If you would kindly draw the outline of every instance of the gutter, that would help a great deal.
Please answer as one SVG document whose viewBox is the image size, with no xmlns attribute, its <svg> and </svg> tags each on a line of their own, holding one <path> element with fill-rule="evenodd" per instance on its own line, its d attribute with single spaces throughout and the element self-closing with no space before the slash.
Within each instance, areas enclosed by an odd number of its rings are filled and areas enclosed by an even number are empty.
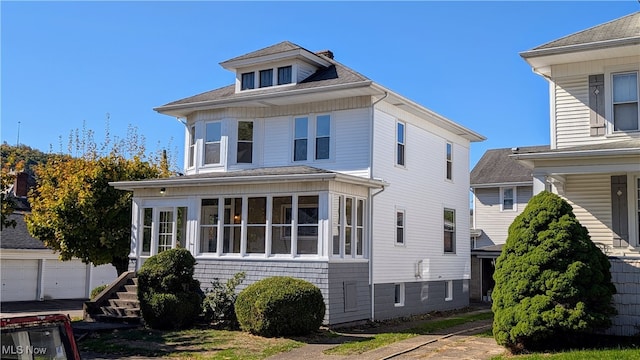
<svg viewBox="0 0 640 360">
<path fill-rule="evenodd" d="M 552 152 L 517 154 L 512 154 L 508 156 L 517 160 L 533 159 L 555 159 L 579 157 L 608 156 L 617 156 L 626 155 L 631 156 L 636 155 L 640 155 L 640 148 L 623 148 L 621 149 L 604 149 L 582 150 L 575 150 Z"/>
<path fill-rule="evenodd" d="M 371 86 L 372 80 L 367 80 L 354 83 L 342 84 L 308 88 L 289 90 L 278 92 L 271 92 L 260 94 L 252 94 L 222 99 L 218 99 L 193 102 L 171 105 L 164 105 L 159 107 L 153 108 L 154 111 L 165 114 L 171 111 L 188 109 L 194 111 L 214 108 L 217 106 L 227 106 L 249 101 L 256 101 L 281 98 L 286 97 L 310 94 L 340 90 L 345 90 L 362 87 L 366 87 Z"/>
<path fill-rule="evenodd" d="M 640 44 L 640 37 L 631 37 L 627 38 L 607 40 L 582 44 L 577 44 L 554 47 L 535 50 L 530 50 L 522 52 L 519 55 L 524 59 L 543 56 L 563 54 L 582 51 L 593 50 L 632 45 L 636 45 Z"/>
</svg>

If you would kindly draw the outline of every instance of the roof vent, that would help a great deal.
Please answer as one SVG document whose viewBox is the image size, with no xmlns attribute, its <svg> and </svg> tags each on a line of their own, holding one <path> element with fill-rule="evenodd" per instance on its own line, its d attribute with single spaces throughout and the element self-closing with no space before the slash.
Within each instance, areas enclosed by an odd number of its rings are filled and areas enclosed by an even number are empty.
<svg viewBox="0 0 640 360">
<path fill-rule="evenodd" d="M 315 53 L 318 55 L 324 56 L 330 59 L 334 59 L 334 55 L 332 51 L 328 50 L 322 50 Z"/>
<path fill-rule="evenodd" d="M 514 147 L 512 148 L 511 149 L 512 153 L 514 153 L 514 154 L 519 152 L 520 148 L 519 150 L 519 147 Z"/>
</svg>

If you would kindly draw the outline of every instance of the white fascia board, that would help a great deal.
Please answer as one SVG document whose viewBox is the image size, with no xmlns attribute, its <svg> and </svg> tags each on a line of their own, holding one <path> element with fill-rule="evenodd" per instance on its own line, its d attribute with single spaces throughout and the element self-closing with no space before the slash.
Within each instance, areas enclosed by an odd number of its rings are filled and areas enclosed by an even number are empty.
<svg viewBox="0 0 640 360">
<path fill-rule="evenodd" d="M 301 89 L 296 89 L 274 92 L 270 92 L 258 94 L 251 94 L 224 99 L 210 100 L 173 105 L 161 106 L 153 109 L 153 110 L 166 115 L 184 117 L 189 113 L 194 111 L 228 107 L 235 107 L 246 106 L 250 103 L 254 103 L 260 101 L 267 101 L 270 99 L 275 99 L 292 96 L 311 95 L 318 93 L 335 91 L 369 87 L 373 83 L 369 80 L 359 82 Z"/>
<path fill-rule="evenodd" d="M 490 188 L 510 187 L 527 186 L 532 186 L 534 181 L 530 180 L 532 181 L 516 182 L 505 182 L 493 183 L 479 184 L 471 185 L 470 187 L 471 189 Z"/>
<path fill-rule="evenodd" d="M 167 187 L 190 187 L 214 185 L 242 185 L 260 183 L 273 183 L 327 181 L 332 180 L 375 188 L 381 188 L 389 185 L 381 180 L 362 178 L 335 173 L 320 173 L 318 174 L 271 175 L 255 176 L 221 177 L 213 178 L 183 178 L 179 177 L 150 180 L 109 182 L 109 185 L 119 190 L 124 190 L 131 191 L 137 189 Z"/>
<path fill-rule="evenodd" d="M 247 58 L 233 61 L 226 61 L 219 63 L 223 68 L 233 71 L 239 68 L 250 67 L 259 64 L 265 64 L 286 59 L 298 58 L 316 65 L 326 67 L 332 65 L 329 61 L 322 59 L 322 58 L 303 49 L 296 49 L 287 51 L 263 56 Z"/>
<path fill-rule="evenodd" d="M 384 98 L 385 101 L 417 116 L 425 119 L 436 125 L 448 130 L 472 142 L 479 142 L 487 139 L 483 136 L 446 118 L 411 100 L 380 85 L 373 82 L 372 87 L 379 89 L 379 91 L 388 93 L 388 97 Z M 403 104 L 400 104 L 396 101 L 392 101 L 394 98 Z"/>
<path fill-rule="evenodd" d="M 566 151 L 543 152 L 537 153 L 515 154 L 508 155 L 517 160 L 530 160 L 553 159 L 567 159 L 579 157 L 610 157 L 629 156 L 640 155 L 640 148 L 624 148 L 620 149 L 608 149 L 588 150 Z"/>
</svg>

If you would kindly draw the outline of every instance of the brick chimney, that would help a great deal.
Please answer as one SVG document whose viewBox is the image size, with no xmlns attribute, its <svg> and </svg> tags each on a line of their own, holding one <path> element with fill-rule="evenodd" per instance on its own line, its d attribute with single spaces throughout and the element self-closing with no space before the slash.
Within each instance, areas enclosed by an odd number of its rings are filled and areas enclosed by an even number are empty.
<svg viewBox="0 0 640 360">
<path fill-rule="evenodd" d="M 25 172 L 20 172 L 16 174 L 14 185 L 14 189 L 13 192 L 16 197 L 26 197 L 29 190 L 29 183 L 28 185 L 29 174 Z"/>
<path fill-rule="evenodd" d="M 332 51 L 328 50 L 322 50 L 315 53 L 318 55 L 324 56 L 330 59 L 334 59 L 334 55 Z"/>
</svg>

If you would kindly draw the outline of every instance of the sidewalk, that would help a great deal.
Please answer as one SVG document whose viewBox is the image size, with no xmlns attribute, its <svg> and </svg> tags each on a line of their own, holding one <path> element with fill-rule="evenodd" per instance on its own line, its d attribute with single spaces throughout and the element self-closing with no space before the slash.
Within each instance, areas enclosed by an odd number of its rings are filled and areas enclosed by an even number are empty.
<svg viewBox="0 0 640 360">
<path fill-rule="evenodd" d="M 364 360 L 374 359 L 378 360 L 395 359 L 436 359 L 440 360 L 453 359 L 486 360 L 505 352 L 504 348 L 498 346 L 493 338 L 487 337 L 479 337 L 474 335 L 485 331 L 491 327 L 492 320 L 485 320 L 472 322 L 437 331 L 427 335 L 421 335 L 408 339 L 390 344 L 384 347 L 378 348 L 359 355 L 326 355 L 322 352 L 336 346 L 347 338 L 371 336 L 375 333 L 402 331 L 430 321 L 441 320 L 448 317 L 440 317 L 438 318 L 401 323 L 395 326 L 382 326 L 366 333 L 355 331 L 349 329 L 340 333 L 344 337 L 333 339 L 328 343 L 308 344 L 288 352 L 275 355 L 267 359 L 276 360 L 293 360 L 302 359 L 325 360 L 341 360 L 345 359 Z M 468 313 L 486 312 L 491 310 L 485 309 Z"/>
</svg>

